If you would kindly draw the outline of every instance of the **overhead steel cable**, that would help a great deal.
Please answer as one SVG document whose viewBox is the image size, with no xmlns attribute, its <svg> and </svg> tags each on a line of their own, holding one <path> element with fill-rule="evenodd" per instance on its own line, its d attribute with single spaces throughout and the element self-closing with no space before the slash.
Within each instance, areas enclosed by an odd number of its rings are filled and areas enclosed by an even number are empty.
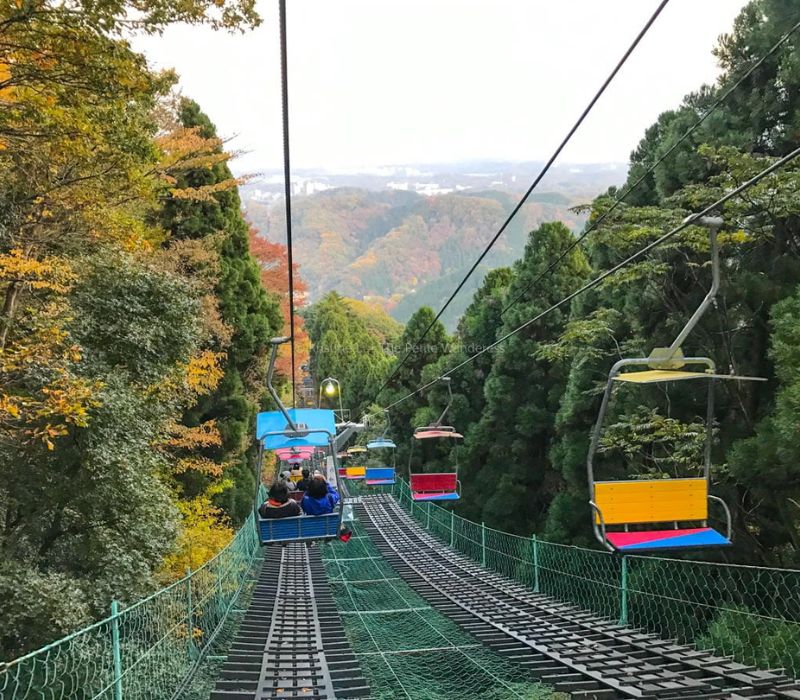
<svg viewBox="0 0 800 700">
<path fill-rule="evenodd" d="M 285 208 L 287 240 L 288 285 L 290 338 L 292 395 L 292 407 L 296 406 L 295 330 L 294 289 L 291 205 L 290 156 L 289 125 L 287 40 L 286 17 L 286 0 L 279 0 L 280 49 L 281 57 L 282 114 L 283 134 L 284 175 L 285 195 Z"/>
<path fill-rule="evenodd" d="M 680 224 L 581 287 L 535 316 L 504 335 L 494 342 L 434 379 L 394 402 L 382 408 L 382 412 L 389 410 L 437 383 L 442 378 L 450 376 L 482 355 L 500 345 L 508 339 L 571 301 L 578 296 L 602 283 L 606 279 L 678 234 L 702 217 L 715 211 L 722 205 L 756 184 L 800 155 L 800 146 L 787 155 L 779 159 L 750 179 L 743 183 L 700 211 L 690 216 Z"/>
<path fill-rule="evenodd" d="M 773 45 L 771 49 L 747 70 L 707 111 L 661 156 L 630 186 L 621 194 L 605 212 L 594 221 L 541 273 L 513 298 L 501 311 L 501 317 L 544 278 L 552 272 L 582 241 L 602 224 L 632 192 L 692 134 L 701 126 L 712 113 L 716 111 L 739 86 L 768 58 L 780 48 L 800 26 L 800 20 Z"/>
<path fill-rule="evenodd" d="M 555 161 L 622 67 L 670 0 L 661 0 L 658 6 L 582 112 L 577 120 L 551 156 L 528 189 L 463 278 L 432 321 L 387 378 L 376 393 L 376 399 L 391 382 L 414 351 L 414 346 L 422 342 L 430 331 L 438 321 L 500 237 L 547 173 Z"/>
</svg>

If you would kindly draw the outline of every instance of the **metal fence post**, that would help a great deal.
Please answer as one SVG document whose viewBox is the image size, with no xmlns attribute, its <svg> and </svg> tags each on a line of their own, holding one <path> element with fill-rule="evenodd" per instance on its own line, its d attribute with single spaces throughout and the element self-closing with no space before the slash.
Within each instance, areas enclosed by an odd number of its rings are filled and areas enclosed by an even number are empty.
<svg viewBox="0 0 800 700">
<path fill-rule="evenodd" d="M 114 700 L 122 700 L 122 669 L 119 624 L 119 606 L 117 600 L 112 600 L 111 605 L 111 621 L 112 643 L 113 662 L 114 674 Z"/>
<path fill-rule="evenodd" d="M 621 586 L 620 609 L 620 613 L 619 624 L 623 625 L 627 625 L 628 621 L 628 576 L 627 557 L 623 554 L 621 564 Z"/>
<path fill-rule="evenodd" d="M 194 621 L 192 596 L 191 573 L 190 567 L 186 567 L 187 596 L 187 619 L 188 641 L 188 650 L 190 658 L 193 654 L 194 648 Z"/>
<path fill-rule="evenodd" d="M 450 531 L 451 529 L 450 538 L 450 547 L 453 548 L 454 546 L 454 511 L 450 510 Z"/>
<path fill-rule="evenodd" d="M 533 561 L 534 583 L 534 592 L 537 593 L 540 591 L 539 573 L 539 560 L 538 542 L 536 534 L 532 534 L 532 553 Z"/>
<path fill-rule="evenodd" d="M 430 531 L 431 509 L 431 503 L 430 500 L 427 504 L 427 513 L 426 528 L 429 532 Z"/>
<path fill-rule="evenodd" d="M 481 524 L 481 533 L 482 555 L 482 566 L 486 568 L 486 529 L 485 524 L 483 521 Z"/>
</svg>

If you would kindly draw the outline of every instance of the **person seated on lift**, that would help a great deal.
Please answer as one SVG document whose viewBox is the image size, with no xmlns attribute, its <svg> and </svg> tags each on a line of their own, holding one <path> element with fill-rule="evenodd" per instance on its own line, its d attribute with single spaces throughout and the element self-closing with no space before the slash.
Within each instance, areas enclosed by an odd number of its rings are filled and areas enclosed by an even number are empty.
<svg viewBox="0 0 800 700">
<path fill-rule="evenodd" d="M 291 480 L 290 470 L 285 470 L 280 474 L 279 481 L 285 485 L 288 491 L 296 491 L 297 487 L 295 483 Z"/>
<path fill-rule="evenodd" d="M 286 483 L 281 480 L 276 480 L 269 489 L 269 499 L 261 505 L 259 509 L 260 516 L 265 519 L 274 519 L 297 516 L 301 515 L 300 505 L 297 502 L 289 498 L 289 492 Z"/>
<path fill-rule="evenodd" d="M 308 515 L 325 515 L 333 512 L 336 505 L 339 501 L 339 495 L 335 488 L 329 484 L 321 473 L 316 472 L 313 477 L 304 497 L 301 502 L 301 506 L 304 513 Z"/>
<path fill-rule="evenodd" d="M 302 468 L 302 477 L 296 484 L 297 490 L 305 492 L 307 491 L 311 483 L 310 474 L 310 470 L 307 468 Z"/>
</svg>

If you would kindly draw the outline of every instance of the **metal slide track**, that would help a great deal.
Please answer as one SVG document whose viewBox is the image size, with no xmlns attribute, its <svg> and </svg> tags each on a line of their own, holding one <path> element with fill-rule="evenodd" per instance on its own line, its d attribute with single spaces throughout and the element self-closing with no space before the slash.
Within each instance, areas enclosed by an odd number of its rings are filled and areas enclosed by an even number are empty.
<svg viewBox="0 0 800 700">
<path fill-rule="evenodd" d="M 299 698 L 326 700 L 367 697 L 369 688 L 347 640 L 330 590 L 318 546 L 308 547 L 302 544 L 290 544 L 284 547 L 276 546 L 266 548 L 264 562 L 250 603 L 211 696 L 211 700 L 257 700 Z"/>
<path fill-rule="evenodd" d="M 750 698 L 756 700 L 771 698 L 800 699 L 800 685 L 779 672 L 764 671 L 604 619 L 595 614 L 538 593 L 486 569 L 448 547 L 420 527 L 390 496 L 365 496 L 356 508 L 367 530 L 386 559 L 421 597 L 500 654 L 529 668 L 541 681 L 579 698 Z"/>
</svg>

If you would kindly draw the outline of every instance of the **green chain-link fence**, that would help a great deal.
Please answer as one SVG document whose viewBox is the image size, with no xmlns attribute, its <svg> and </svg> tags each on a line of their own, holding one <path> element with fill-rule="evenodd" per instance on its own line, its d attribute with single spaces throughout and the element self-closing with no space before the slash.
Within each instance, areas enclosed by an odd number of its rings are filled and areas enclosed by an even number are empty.
<svg viewBox="0 0 800 700">
<path fill-rule="evenodd" d="M 251 515 L 229 545 L 208 562 L 179 581 L 128 607 L 112 603 L 110 616 L 47 646 L 8 663 L 0 663 L 0 696 L 1 700 L 48 699 L 165 700 L 176 696 L 192 676 L 215 640 L 249 576 L 260 547 Z"/>
<path fill-rule="evenodd" d="M 434 504 L 413 502 L 406 482 L 398 481 L 391 491 L 399 503 L 424 527 L 448 545 L 476 561 L 537 591 L 593 611 L 608 618 L 725 655 L 732 655 L 736 660 L 763 668 L 782 668 L 795 678 L 800 678 L 800 571 L 713 563 L 645 556 L 619 555 L 604 551 L 546 542 L 535 537 L 526 538 L 495 530 L 459 517 L 453 511 Z"/>
<path fill-rule="evenodd" d="M 464 519 L 435 504 L 412 502 L 407 484 L 399 481 L 391 491 L 398 501 L 423 527 L 463 554 L 542 593 L 575 604 L 609 618 L 721 653 L 764 668 L 784 668 L 791 676 L 800 677 L 800 571 L 741 566 L 642 556 L 625 556 L 511 535 Z M 9 663 L 0 664 L 0 696 L 1 700 L 43 699 L 161 700 L 177 696 L 211 647 L 248 578 L 259 547 L 253 523 L 249 520 L 226 549 L 197 571 L 157 593 L 59 641 Z M 366 537 L 327 547 L 337 604 L 357 622 L 346 623 L 379 685 L 391 676 L 400 696 L 416 697 L 416 684 L 435 682 L 441 669 L 453 663 L 457 675 L 473 679 L 476 688 L 496 688 L 508 693 L 505 682 L 528 698 L 542 692 L 477 646 L 433 612 L 390 571 Z M 375 629 L 391 631 L 391 638 L 374 637 Z M 448 681 L 441 688 L 442 698 L 453 685 Z"/>
</svg>

